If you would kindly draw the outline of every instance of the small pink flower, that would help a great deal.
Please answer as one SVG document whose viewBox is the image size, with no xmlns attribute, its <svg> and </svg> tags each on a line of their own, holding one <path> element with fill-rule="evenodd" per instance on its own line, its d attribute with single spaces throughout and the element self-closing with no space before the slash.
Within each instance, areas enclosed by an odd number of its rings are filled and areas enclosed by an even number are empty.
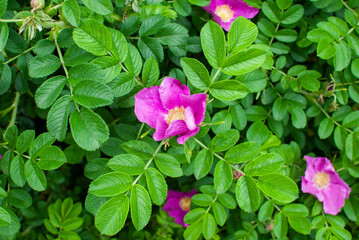
<svg viewBox="0 0 359 240">
<path fill-rule="evenodd" d="M 248 19 L 256 16 L 259 11 L 259 9 L 253 7 L 248 5 L 241 0 L 211 0 L 210 5 L 203 8 L 212 15 L 214 19 L 224 30 L 229 31 L 230 27 L 232 23 L 237 17 L 242 16 Z"/>
<path fill-rule="evenodd" d="M 235 169 L 233 176 L 233 177 L 236 181 L 239 180 L 239 179 L 242 175 L 242 173 L 241 173 L 236 170 Z"/>
<path fill-rule="evenodd" d="M 351 191 L 350 187 L 342 180 L 336 172 L 331 162 L 327 158 L 321 157 L 314 158 L 307 156 L 303 156 L 307 162 L 307 166 L 304 177 L 302 177 L 302 191 L 305 193 L 309 193 L 317 197 L 319 201 L 323 203 L 324 212 L 328 214 L 335 215 L 339 214 L 341 207 L 345 206 L 345 199 L 348 198 Z"/>
<path fill-rule="evenodd" d="M 186 227 L 190 226 L 188 224 L 184 223 L 184 217 L 190 210 L 191 201 L 191 197 L 197 193 L 195 189 L 187 193 L 185 192 L 179 192 L 170 190 L 169 189 L 167 194 L 166 203 L 163 208 L 164 211 L 167 211 L 170 217 L 175 218 L 175 223 L 176 223 L 185 227 Z"/>
<path fill-rule="evenodd" d="M 190 138 L 198 133 L 199 129 L 198 125 L 202 123 L 205 117 L 206 101 L 207 96 L 203 93 L 190 95 L 190 90 L 186 85 L 182 85 L 179 80 L 168 77 L 165 77 L 160 85 L 142 89 L 135 97 L 135 113 L 139 121 L 147 123 L 151 127 L 156 129 L 152 139 L 159 141 L 174 136 L 179 135 L 177 142 L 181 145 Z"/>
</svg>

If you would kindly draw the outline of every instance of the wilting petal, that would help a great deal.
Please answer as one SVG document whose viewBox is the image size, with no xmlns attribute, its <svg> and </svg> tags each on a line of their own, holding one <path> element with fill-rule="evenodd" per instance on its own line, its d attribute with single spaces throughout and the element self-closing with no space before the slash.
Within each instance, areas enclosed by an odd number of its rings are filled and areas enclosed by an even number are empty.
<svg viewBox="0 0 359 240">
<path fill-rule="evenodd" d="M 198 133 L 199 129 L 199 127 L 196 127 L 194 130 L 186 132 L 187 133 L 182 134 L 178 137 L 177 142 L 180 144 L 185 144 L 183 143 L 189 139 L 187 138 L 189 138 L 196 135 Z"/>
<path fill-rule="evenodd" d="M 185 107 L 183 108 L 191 107 L 194 116 L 195 122 L 195 124 L 198 125 L 202 123 L 205 117 L 206 103 L 207 95 L 203 93 L 202 94 L 184 95 L 179 96 L 181 97 L 182 105 Z"/>
<path fill-rule="evenodd" d="M 325 213 L 333 215 L 337 215 L 340 211 L 340 210 L 345 204 L 345 199 L 349 194 L 346 188 L 345 188 L 340 185 L 334 184 L 329 185 L 327 188 L 322 190 L 323 196 L 324 196 L 323 207 Z"/>
<path fill-rule="evenodd" d="M 181 106 L 180 94 L 184 95 L 188 95 L 190 94 L 190 90 L 189 89 L 186 85 L 182 85 L 182 84 L 179 80 L 171 78 L 172 77 L 167 77 L 165 78 L 164 78 L 159 88 L 159 94 L 163 107 L 168 110 Z"/>
<path fill-rule="evenodd" d="M 159 90 L 158 92 L 159 88 L 158 86 L 153 86 L 155 87 L 146 88 L 142 89 L 135 97 L 135 107 L 134 111 L 139 121 L 147 123 L 150 127 L 154 128 L 156 127 L 156 123 L 159 116 L 159 114 L 165 113 L 167 112 L 163 107 L 160 99 Z"/>
</svg>

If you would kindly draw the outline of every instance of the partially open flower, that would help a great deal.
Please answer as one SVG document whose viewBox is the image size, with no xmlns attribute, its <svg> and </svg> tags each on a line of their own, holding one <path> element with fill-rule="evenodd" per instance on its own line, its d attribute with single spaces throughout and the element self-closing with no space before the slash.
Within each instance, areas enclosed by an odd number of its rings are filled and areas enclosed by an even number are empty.
<svg viewBox="0 0 359 240">
<path fill-rule="evenodd" d="M 241 0 L 211 0 L 210 5 L 203 8 L 212 15 L 214 19 L 224 30 L 229 31 L 230 27 L 232 23 L 237 17 L 242 16 L 248 19 L 256 16 L 259 11 L 259 9 L 250 6 Z"/>
<path fill-rule="evenodd" d="M 183 144 L 191 137 L 197 134 L 199 130 L 198 125 L 202 123 L 205 116 L 206 102 L 207 94 L 198 94 L 190 95 L 190 90 L 186 85 L 182 85 L 179 80 L 168 77 L 165 77 L 160 86 L 155 86 L 141 90 L 135 97 L 135 113 L 139 121 L 147 123 L 151 127 L 156 129 L 156 130 L 153 136 L 154 140 L 159 141 L 174 136 L 179 135 L 177 141 L 179 144 Z"/>
<path fill-rule="evenodd" d="M 190 210 L 191 201 L 191 197 L 197 193 L 195 189 L 187 193 L 185 192 L 179 192 L 170 190 L 169 189 L 167 194 L 166 203 L 163 208 L 164 211 L 167 211 L 170 217 L 175 218 L 175 223 L 176 223 L 185 227 L 189 227 L 187 226 L 189 225 L 184 223 L 184 217 Z"/>
<path fill-rule="evenodd" d="M 345 203 L 345 199 L 348 198 L 351 191 L 350 187 L 341 179 L 331 163 L 327 158 L 321 157 L 314 158 L 307 156 L 303 156 L 307 162 L 307 166 L 304 177 L 302 177 L 302 191 L 305 193 L 309 193 L 317 197 L 319 201 L 323 203 L 324 212 L 328 214 L 337 215 L 340 211 L 341 207 L 343 207 Z"/>
<path fill-rule="evenodd" d="M 235 170 L 233 176 L 234 180 L 237 180 L 235 181 L 239 180 L 239 179 L 242 175 L 242 173 L 238 172 L 240 171 Z"/>
</svg>

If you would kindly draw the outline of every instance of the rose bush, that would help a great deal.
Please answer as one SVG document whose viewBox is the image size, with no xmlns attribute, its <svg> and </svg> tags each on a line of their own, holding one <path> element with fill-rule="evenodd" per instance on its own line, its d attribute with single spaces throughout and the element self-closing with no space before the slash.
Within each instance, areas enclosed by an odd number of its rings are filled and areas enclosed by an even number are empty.
<svg viewBox="0 0 359 240">
<path fill-rule="evenodd" d="M 158 0 L 0 0 L 0 239 L 263 239 L 357 239 L 359 215 L 358 183 L 359 169 L 359 4 L 358 0 L 176 0 L 172 1 Z"/>
</svg>

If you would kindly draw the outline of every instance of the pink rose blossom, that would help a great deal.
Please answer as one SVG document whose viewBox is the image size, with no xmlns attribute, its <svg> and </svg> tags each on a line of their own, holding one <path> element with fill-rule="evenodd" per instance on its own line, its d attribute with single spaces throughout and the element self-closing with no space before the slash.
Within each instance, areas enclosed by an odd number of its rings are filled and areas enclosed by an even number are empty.
<svg viewBox="0 0 359 240">
<path fill-rule="evenodd" d="M 135 113 L 139 121 L 147 123 L 151 127 L 156 129 L 152 139 L 159 141 L 174 136 L 179 135 L 177 142 L 181 145 L 190 138 L 198 133 L 199 129 L 198 125 L 202 123 L 205 117 L 206 101 L 207 96 L 203 93 L 190 95 L 190 90 L 186 85 L 182 85 L 180 81 L 169 77 L 165 77 L 160 85 L 142 89 L 135 97 Z"/>
<path fill-rule="evenodd" d="M 335 170 L 331 162 L 327 158 L 321 157 L 314 158 L 307 156 L 303 156 L 307 162 L 307 166 L 304 177 L 302 177 L 302 191 L 305 193 L 309 193 L 317 197 L 319 201 L 323 203 L 324 212 L 328 214 L 335 215 L 339 214 L 341 207 L 345 206 L 345 199 L 348 198 L 351 191 L 350 187 L 340 178 L 338 174 Z"/>
<path fill-rule="evenodd" d="M 191 201 L 191 197 L 197 193 L 195 189 L 187 193 L 185 192 L 179 192 L 170 190 L 169 189 L 167 194 L 166 203 L 163 208 L 164 211 L 167 211 L 170 217 L 175 218 L 175 223 L 176 223 L 185 227 L 186 227 L 190 226 L 188 224 L 184 223 L 184 217 L 190 210 Z"/>
<path fill-rule="evenodd" d="M 253 7 L 248 5 L 241 0 L 211 0 L 210 5 L 203 8 L 212 15 L 214 19 L 224 30 L 229 31 L 230 27 L 232 23 L 237 17 L 242 16 L 248 19 L 256 16 L 259 11 L 259 9 Z"/>
</svg>

